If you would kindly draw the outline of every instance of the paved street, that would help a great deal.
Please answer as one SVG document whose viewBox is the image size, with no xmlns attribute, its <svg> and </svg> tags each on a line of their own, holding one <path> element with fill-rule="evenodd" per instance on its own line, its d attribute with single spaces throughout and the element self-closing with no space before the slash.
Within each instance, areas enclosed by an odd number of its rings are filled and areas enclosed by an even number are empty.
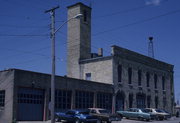
<svg viewBox="0 0 180 123">
<path fill-rule="evenodd" d="M 115 121 L 111 123 L 180 123 L 180 118 L 172 117 L 174 118 L 168 119 L 170 120 L 158 121 L 148 121 L 150 122 L 144 121 L 132 120 L 122 119 L 122 121 L 117 122 Z M 36 122 L 38 121 L 27 121 L 29 122 L 23 121 L 25 122 L 17 122 L 20 123 L 50 123 L 50 121 Z M 59 121 L 58 123 L 60 123 Z"/>
<path fill-rule="evenodd" d="M 112 122 L 115 123 L 180 123 L 180 118 L 176 118 L 174 117 L 168 120 L 160 121 L 148 121 L 150 122 L 145 121 L 133 120 L 122 119 L 122 121 L 120 122 Z"/>
</svg>

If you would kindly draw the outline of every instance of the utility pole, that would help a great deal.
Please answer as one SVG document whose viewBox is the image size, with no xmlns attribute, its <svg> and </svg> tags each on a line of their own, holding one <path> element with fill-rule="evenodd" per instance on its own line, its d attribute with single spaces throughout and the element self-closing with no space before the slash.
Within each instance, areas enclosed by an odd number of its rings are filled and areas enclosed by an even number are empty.
<svg viewBox="0 0 180 123">
<path fill-rule="evenodd" d="M 52 43 L 51 41 L 52 45 L 52 52 L 51 50 L 52 54 L 52 67 L 51 82 L 51 101 L 50 105 L 51 113 L 51 123 L 55 123 L 55 113 L 54 115 L 55 111 L 55 10 L 59 8 L 59 6 L 55 7 L 46 11 L 45 12 L 45 13 L 49 13 L 50 11 L 51 17 L 51 37 Z"/>
</svg>

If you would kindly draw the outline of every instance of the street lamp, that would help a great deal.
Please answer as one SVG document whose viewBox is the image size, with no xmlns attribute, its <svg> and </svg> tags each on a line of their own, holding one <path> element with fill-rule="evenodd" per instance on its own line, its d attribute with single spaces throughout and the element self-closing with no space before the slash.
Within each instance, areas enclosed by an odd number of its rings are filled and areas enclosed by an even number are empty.
<svg viewBox="0 0 180 123">
<path fill-rule="evenodd" d="M 55 29 L 55 12 L 54 10 L 60 7 L 55 7 L 57 8 L 54 8 L 50 10 L 49 10 L 45 12 L 50 12 L 51 14 L 51 22 L 52 20 L 51 28 L 52 30 L 51 31 L 52 47 L 52 67 L 51 82 L 51 104 L 50 102 L 51 106 L 51 123 L 55 123 L 55 119 L 54 115 L 55 109 L 55 36 L 56 32 L 60 30 L 66 23 L 73 19 L 78 19 L 82 17 L 83 16 L 82 14 L 78 14 L 74 16 L 66 21 L 56 30 Z"/>
<path fill-rule="evenodd" d="M 62 28 L 60 27 L 62 27 L 68 22 L 73 19 L 79 19 L 84 15 L 80 14 L 78 14 L 74 16 L 63 23 L 54 33 L 54 34 L 58 31 L 60 31 L 58 30 Z"/>
</svg>

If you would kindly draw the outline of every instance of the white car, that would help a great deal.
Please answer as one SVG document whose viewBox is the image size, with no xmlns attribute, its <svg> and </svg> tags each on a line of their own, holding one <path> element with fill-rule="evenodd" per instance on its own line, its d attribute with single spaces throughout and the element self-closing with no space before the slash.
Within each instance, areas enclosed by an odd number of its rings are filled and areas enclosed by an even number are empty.
<svg viewBox="0 0 180 123">
<path fill-rule="evenodd" d="M 164 120 L 168 118 L 169 116 L 169 114 L 163 111 L 163 110 L 151 108 L 147 108 L 145 109 L 148 113 L 156 115 L 156 120 Z"/>
</svg>

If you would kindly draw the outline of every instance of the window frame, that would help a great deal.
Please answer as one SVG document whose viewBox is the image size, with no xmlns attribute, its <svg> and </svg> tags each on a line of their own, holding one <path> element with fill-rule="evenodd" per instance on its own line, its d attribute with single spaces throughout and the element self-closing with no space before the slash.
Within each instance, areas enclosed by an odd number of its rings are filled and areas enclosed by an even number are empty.
<svg viewBox="0 0 180 123">
<path fill-rule="evenodd" d="M 5 90 L 0 90 L 0 107 L 5 107 Z"/>
</svg>

